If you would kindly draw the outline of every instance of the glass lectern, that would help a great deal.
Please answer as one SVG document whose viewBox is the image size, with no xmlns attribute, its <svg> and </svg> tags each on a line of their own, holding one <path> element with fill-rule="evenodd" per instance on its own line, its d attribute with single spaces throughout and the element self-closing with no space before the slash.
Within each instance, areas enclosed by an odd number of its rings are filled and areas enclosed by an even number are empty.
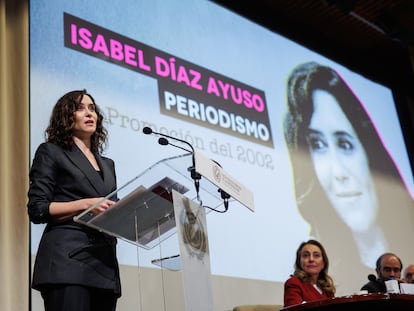
<svg viewBox="0 0 414 311">
<path fill-rule="evenodd" d="M 204 261 L 205 265 L 187 260 L 188 256 L 183 256 L 182 243 L 178 244 L 174 255 L 165 257 L 162 250 L 163 242 L 176 233 L 180 221 L 176 221 L 175 211 L 180 205 L 200 209 L 204 215 L 209 211 L 213 210 L 224 211 L 223 204 L 227 209 L 228 200 L 233 201 L 233 197 L 248 207 L 253 210 L 253 198 L 251 193 L 228 174 L 215 162 L 198 153 L 187 153 L 180 155 L 163 159 L 152 165 L 122 186 L 104 198 L 117 197 L 117 202 L 104 212 L 100 213 L 95 212 L 99 202 L 74 218 L 75 221 L 135 245 L 137 249 L 137 261 L 139 280 L 145 274 L 140 271 L 139 248 L 148 253 L 158 250 L 157 257 L 151 260 L 154 268 L 162 271 L 160 286 L 155 285 L 162 293 L 160 298 L 153 300 L 143 308 L 143 304 L 148 297 L 142 298 L 142 294 L 152 281 L 139 281 L 138 287 L 140 310 L 166 310 L 166 282 L 167 271 L 174 270 L 182 270 L 186 283 L 191 283 L 193 277 L 188 277 L 188 272 L 197 266 L 199 279 L 204 273 L 205 289 L 210 286 L 209 280 L 210 274 L 209 259 Z M 231 197 L 227 196 L 225 205 L 222 197 L 224 190 L 231 193 Z M 199 294 L 204 293 L 204 299 L 211 290 L 205 291 L 201 290 Z M 213 299 L 208 299 L 208 303 L 203 303 L 203 306 L 210 305 Z M 201 307 L 200 311 L 210 310 L 210 307 Z M 186 299 L 186 309 L 193 309 L 188 307 L 188 299 Z M 149 293 L 152 299 L 155 294 Z M 194 298 L 192 303 L 198 303 Z"/>
<path fill-rule="evenodd" d="M 134 303 L 138 305 L 136 310 L 144 311 L 175 310 L 189 309 L 184 302 L 180 301 L 180 295 L 184 300 L 185 286 L 183 271 L 186 269 L 178 243 L 168 238 L 177 238 L 177 231 L 172 194 L 173 190 L 202 206 L 207 206 L 214 209 L 222 208 L 223 201 L 215 185 L 194 173 L 194 159 L 193 154 L 188 153 L 180 155 L 160 160 L 114 191 L 106 196 L 106 198 L 117 197 L 118 201 L 111 208 L 100 214 L 93 212 L 99 206 L 99 202 L 74 218 L 75 221 L 135 245 L 137 254 L 137 266 L 135 270 L 137 282 L 128 289 L 136 292 Z M 141 264 L 143 257 L 152 257 L 152 268 Z M 164 256 L 168 251 L 172 251 L 174 255 Z M 172 242 L 175 246 L 168 250 L 168 245 Z M 170 242 L 164 245 L 163 241 Z M 197 179 L 193 179 L 194 175 Z"/>
<path fill-rule="evenodd" d="M 171 235 L 175 233 L 175 221 L 172 194 L 173 189 L 184 195 L 191 200 L 200 200 L 200 204 L 215 209 L 219 208 L 223 201 L 216 186 L 207 180 L 200 179 L 195 181 L 192 177 L 191 171 L 194 167 L 192 153 L 180 155 L 160 160 L 109 195 L 105 198 L 117 196 L 119 201 L 109 209 L 103 213 L 95 215 L 94 210 L 99 204 L 92 206 L 79 215 L 75 217 L 75 221 L 126 241 L 146 249 L 152 248 Z M 199 183 L 199 189 L 197 192 L 195 182 Z"/>
</svg>

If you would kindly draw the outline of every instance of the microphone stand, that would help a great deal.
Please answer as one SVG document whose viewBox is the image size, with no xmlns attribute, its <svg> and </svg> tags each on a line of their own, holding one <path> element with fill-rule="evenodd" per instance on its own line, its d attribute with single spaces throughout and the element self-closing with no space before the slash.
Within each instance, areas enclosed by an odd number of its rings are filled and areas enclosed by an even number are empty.
<svg viewBox="0 0 414 311">
<path fill-rule="evenodd" d="M 195 154 L 194 156 L 195 151 L 193 146 L 188 142 L 184 140 L 165 134 L 153 131 L 150 127 L 144 127 L 143 129 L 143 133 L 147 135 L 154 134 L 168 138 L 185 144 L 191 148 L 192 158 L 192 166 L 188 168 L 188 172 L 189 171 L 194 182 L 196 192 L 196 196 L 198 201 L 201 202 L 199 195 L 199 182 L 201 178 L 201 174 L 197 173 L 195 167 Z M 190 151 L 186 149 L 176 145 L 172 144 L 166 139 L 161 137 L 158 142 L 162 145 L 167 145 L 169 144 L 176 147 L 184 150 L 188 152 L 190 152 Z"/>
<path fill-rule="evenodd" d="M 201 178 L 201 174 L 198 173 L 195 168 L 195 152 L 194 148 L 190 143 L 186 141 L 163 133 L 155 132 L 149 127 L 143 127 L 143 133 L 148 135 L 151 134 L 155 134 L 161 136 L 157 142 L 161 145 L 171 145 L 175 147 L 183 150 L 192 153 L 192 166 L 187 169 L 190 173 L 191 177 L 194 181 L 195 188 L 196 192 L 196 196 L 197 200 L 201 203 L 199 195 L 199 182 Z M 225 213 L 228 209 L 229 200 L 231 197 L 229 194 L 220 188 L 218 191 L 220 193 L 224 203 Z M 170 143 L 167 138 L 168 138 L 185 144 L 191 148 L 191 151 L 188 150 L 180 146 Z M 213 160 L 211 161 L 215 162 L 218 166 L 223 167 L 217 161 Z"/>
</svg>

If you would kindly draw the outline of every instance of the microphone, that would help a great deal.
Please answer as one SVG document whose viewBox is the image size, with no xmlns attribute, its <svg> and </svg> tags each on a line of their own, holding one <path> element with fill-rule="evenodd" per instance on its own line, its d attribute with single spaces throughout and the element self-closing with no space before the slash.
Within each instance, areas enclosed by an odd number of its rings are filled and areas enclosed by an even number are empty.
<svg viewBox="0 0 414 311">
<path fill-rule="evenodd" d="M 373 274 L 369 274 L 368 276 L 368 280 L 371 281 L 376 281 L 377 279 L 377 277 Z"/>
<path fill-rule="evenodd" d="M 144 127 L 143 129 L 143 133 L 146 134 L 151 134 L 153 132 L 151 128 L 149 127 Z"/>
<path fill-rule="evenodd" d="M 226 212 L 228 209 L 229 203 L 228 201 L 231 196 L 226 192 L 220 188 L 219 190 L 218 188 L 218 192 L 220 192 L 221 196 L 222 200 L 223 199 L 225 210 Z"/>
<path fill-rule="evenodd" d="M 149 135 L 149 134 L 153 134 L 165 137 L 173 140 L 178 141 L 185 144 L 190 147 L 192 153 L 194 154 L 194 148 L 190 143 L 186 141 L 169 135 L 153 131 L 150 127 L 144 127 L 143 129 L 143 133 Z M 166 145 L 169 143 L 165 144 Z"/>
<path fill-rule="evenodd" d="M 219 187 L 218 191 L 221 195 L 221 199 L 222 198 L 224 203 L 225 211 L 229 210 L 228 209 L 229 202 L 228 201 L 231 196 L 226 192 L 220 188 Z M 218 162 L 212 159 L 213 162 L 217 164 L 221 169 L 222 167 L 222 165 Z"/>
<path fill-rule="evenodd" d="M 177 145 L 170 143 L 166 138 L 162 137 L 160 137 L 158 141 L 159 144 L 162 145 L 170 145 L 183 150 L 187 152 L 191 153 L 191 151 L 187 149 Z"/>
<path fill-rule="evenodd" d="M 185 144 L 190 147 L 192 155 L 192 167 L 189 167 L 188 170 L 191 174 L 191 177 L 194 181 L 197 196 L 197 200 L 199 200 L 200 202 L 199 195 L 199 182 L 201 178 L 201 176 L 195 169 L 195 158 L 194 153 L 195 151 L 193 146 L 188 142 L 184 140 L 165 134 L 153 131 L 150 127 L 144 127 L 143 129 L 143 133 L 147 135 L 152 134 L 153 134 L 165 137 Z M 169 144 L 176 147 L 184 150 L 188 152 L 190 152 L 190 151 L 186 149 L 170 143 L 167 139 L 160 139 L 163 137 L 161 137 L 158 142 L 162 145 L 167 145 Z"/>
</svg>

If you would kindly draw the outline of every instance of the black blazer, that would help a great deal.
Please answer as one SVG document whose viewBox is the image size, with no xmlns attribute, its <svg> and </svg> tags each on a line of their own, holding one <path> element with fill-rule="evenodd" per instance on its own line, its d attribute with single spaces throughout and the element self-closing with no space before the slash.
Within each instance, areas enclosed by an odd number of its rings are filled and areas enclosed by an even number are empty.
<svg viewBox="0 0 414 311">
<path fill-rule="evenodd" d="M 385 283 L 383 279 L 381 279 L 377 278 L 377 279 L 370 281 L 361 287 L 361 290 L 367 290 L 369 294 L 370 293 L 386 293 L 387 291 Z"/>
<path fill-rule="evenodd" d="M 51 143 L 42 143 L 37 150 L 30 171 L 30 183 L 28 195 L 28 212 L 30 220 L 34 223 L 47 223 L 40 242 L 36 257 L 33 274 L 32 287 L 39 290 L 50 284 L 76 284 L 112 290 L 119 297 L 121 293 L 118 264 L 116 256 L 116 239 L 70 220 L 59 223 L 50 222 L 49 206 L 51 202 L 65 202 L 85 198 L 104 197 L 116 189 L 116 179 L 114 162 L 110 159 L 94 154 L 102 172 L 97 172 L 76 145 L 70 151 Z"/>
</svg>

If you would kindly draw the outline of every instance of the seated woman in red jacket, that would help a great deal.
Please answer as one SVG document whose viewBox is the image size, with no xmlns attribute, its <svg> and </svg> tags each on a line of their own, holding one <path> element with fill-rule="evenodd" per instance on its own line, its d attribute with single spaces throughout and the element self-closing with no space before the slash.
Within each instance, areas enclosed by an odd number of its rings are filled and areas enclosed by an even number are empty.
<svg viewBox="0 0 414 311">
<path fill-rule="evenodd" d="M 332 278 L 328 275 L 329 261 L 326 252 L 321 243 L 315 240 L 309 240 L 309 241 L 301 243 L 296 253 L 295 269 L 294 274 L 284 283 L 284 305 L 285 307 L 302 303 L 334 297 L 336 289 Z"/>
</svg>

